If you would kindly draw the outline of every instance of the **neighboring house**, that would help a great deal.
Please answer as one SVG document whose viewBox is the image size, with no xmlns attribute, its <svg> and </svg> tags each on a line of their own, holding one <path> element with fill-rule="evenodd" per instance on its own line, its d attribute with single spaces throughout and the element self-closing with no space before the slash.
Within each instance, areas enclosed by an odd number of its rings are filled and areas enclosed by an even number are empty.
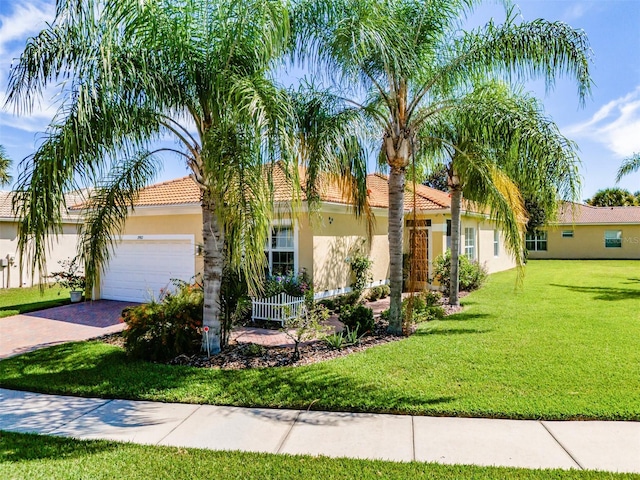
<svg viewBox="0 0 640 480">
<path fill-rule="evenodd" d="M 94 292 L 94 298 L 134 301 L 146 301 L 159 295 L 161 289 L 168 287 L 172 278 L 188 280 L 204 268 L 201 254 L 202 236 L 202 223 L 199 188 L 189 176 L 148 187 L 141 192 L 128 219 L 118 247 Z M 304 269 L 313 280 L 316 297 L 322 298 L 350 291 L 352 278 L 349 264 L 350 256 L 360 250 L 372 260 L 372 286 L 387 283 L 389 274 L 389 262 L 387 228 L 388 220 L 388 180 L 382 175 L 374 174 L 367 177 L 369 202 L 375 217 L 371 241 L 366 243 L 367 225 L 365 219 L 356 219 L 349 204 L 335 185 L 323 185 L 320 189 L 321 202 L 318 211 L 311 214 L 305 209 L 294 219 L 285 217 L 274 222 L 265 251 L 271 273 L 298 272 Z M 444 251 L 450 242 L 450 231 L 447 227 L 450 216 L 450 200 L 448 194 L 418 185 L 416 220 L 414 224 L 412 210 L 413 195 L 406 194 L 406 250 L 412 235 L 419 237 L 418 248 L 423 267 L 423 284 L 430 277 L 432 260 Z M 515 264 L 513 258 L 506 253 L 502 236 L 485 215 L 464 211 L 462 225 L 462 252 L 487 266 L 490 272 L 512 268 Z M 275 200 L 285 206 L 291 199 L 291 189 L 282 172 L 274 171 Z"/>
<path fill-rule="evenodd" d="M 58 262 L 73 258 L 77 255 L 78 227 L 81 218 L 79 214 L 70 210 L 64 210 L 63 215 L 62 233 L 55 237 L 50 238 L 46 259 L 48 271 L 41 277 L 36 271 L 36 275 L 32 275 L 30 257 L 20 258 L 18 250 L 18 222 L 13 212 L 13 193 L 8 191 L 0 191 L 0 288 L 9 288 L 34 285 L 41 281 L 48 282 L 47 276 L 50 272 L 62 270 Z M 68 205 L 78 204 L 83 198 L 81 194 L 69 194 L 66 200 Z"/>
<path fill-rule="evenodd" d="M 564 202 L 559 213 L 558 221 L 546 228 L 527 235 L 526 245 L 531 259 L 640 259 L 640 207 L 600 207 Z"/>
</svg>

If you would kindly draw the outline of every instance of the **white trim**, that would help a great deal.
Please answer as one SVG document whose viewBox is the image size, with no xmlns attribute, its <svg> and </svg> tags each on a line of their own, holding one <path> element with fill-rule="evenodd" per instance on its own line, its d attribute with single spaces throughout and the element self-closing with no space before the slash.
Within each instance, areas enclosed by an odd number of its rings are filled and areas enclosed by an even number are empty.
<svg viewBox="0 0 640 480">
<path fill-rule="evenodd" d="M 326 290 L 322 292 L 314 292 L 314 300 L 319 300 L 333 297 L 344 294 L 350 293 L 354 290 L 350 286 L 336 289 Z M 365 285 L 365 289 L 383 285 L 388 285 L 390 280 L 386 279 L 372 282 Z"/>
<path fill-rule="evenodd" d="M 446 218 L 444 223 L 433 223 L 432 221 L 432 224 L 430 228 L 433 229 L 434 232 L 445 232 L 445 234 L 447 229 L 446 225 L 446 221 L 447 219 Z"/>
<path fill-rule="evenodd" d="M 334 213 L 353 214 L 353 206 L 348 204 L 332 202 L 321 201 L 317 210 L 320 213 Z M 292 211 L 290 207 L 290 202 L 279 201 L 275 203 L 275 211 L 278 213 L 292 214 Z M 375 216 L 388 216 L 388 209 L 383 207 L 372 207 L 371 210 Z M 309 210 L 307 201 L 302 201 L 298 209 L 297 208 L 297 213 L 308 213 Z M 293 213 L 294 216 L 296 212 Z"/>
<path fill-rule="evenodd" d="M 147 235 L 145 234 L 137 235 L 123 235 L 117 238 L 118 241 L 159 241 L 166 240 L 170 241 L 175 240 L 190 240 L 192 244 L 195 243 L 195 236 L 192 234 L 151 234 Z"/>
<path fill-rule="evenodd" d="M 430 284 L 431 280 L 431 276 L 433 259 L 433 255 L 432 248 L 433 250 L 432 233 L 432 229 L 430 226 L 427 230 L 428 251 L 427 253 L 428 257 L 427 268 L 427 284 Z"/>
<path fill-rule="evenodd" d="M 442 208 L 438 209 L 418 209 L 416 212 L 417 215 L 444 214 L 450 214 L 451 210 L 450 208 Z M 413 211 L 413 209 L 406 209 L 404 210 L 405 214 L 411 214 Z"/>
<path fill-rule="evenodd" d="M 278 219 L 275 219 L 271 222 L 268 233 L 267 244 L 265 251 L 268 256 L 268 264 L 269 274 L 272 275 L 272 267 L 273 259 L 272 254 L 273 250 L 271 245 L 273 228 L 282 227 L 289 227 L 293 229 L 293 243 L 294 265 L 294 272 L 296 275 L 299 271 L 299 222 L 286 218 L 282 218 Z"/>
</svg>

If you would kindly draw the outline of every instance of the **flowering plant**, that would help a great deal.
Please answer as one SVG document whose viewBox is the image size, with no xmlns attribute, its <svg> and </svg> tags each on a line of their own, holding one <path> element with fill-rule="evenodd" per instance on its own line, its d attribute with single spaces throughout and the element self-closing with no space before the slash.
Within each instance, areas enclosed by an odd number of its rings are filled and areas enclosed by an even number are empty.
<svg viewBox="0 0 640 480">
<path fill-rule="evenodd" d="M 79 264 L 78 257 L 70 260 L 69 259 L 57 262 L 65 269 L 58 272 L 52 272 L 50 277 L 54 279 L 57 285 L 64 289 L 68 289 L 72 291 L 84 291 L 86 284 L 85 277 Z"/>
<path fill-rule="evenodd" d="M 304 268 L 301 272 L 296 275 L 291 271 L 284 275 L 276 275 L 267 277 L 264 286 L 264 297 L 270 297 L 283 292 L 293 296 L 303 297 L 313 292 L 312 285 Z"/>
</svg>

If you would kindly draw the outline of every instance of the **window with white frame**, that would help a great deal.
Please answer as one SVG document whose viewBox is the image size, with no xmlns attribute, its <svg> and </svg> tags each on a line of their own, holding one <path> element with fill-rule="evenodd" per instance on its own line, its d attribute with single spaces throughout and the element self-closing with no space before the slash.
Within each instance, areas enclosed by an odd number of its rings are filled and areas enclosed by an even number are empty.
<svg viewBox="0 0 640 480">
<path fill-rule="evenodd" d="M 605 248 L 622 248 L 622 231 L 618 230 L 609 230 L 605 232 Z"/>
<path fill-rule="evenodd" d="M 526 249 L 529 251 L 547 251 L 547 231 L 534 231 L 536 232 L 526 234 Z"/>
<path fill-rule="evenodd" d="M 465 243 L 464 245 L 465 249 L 464 253 L 470 260 L 475 260 L 475 229 L 471 227 L 465 227 Z"/>
<path fill-rule="evenodd" d="M 295 272 L 295 248 L 294 229 L 292 225 L 278 225 L 272 227 L 267 245 L 266 253 L 269 265 L 269 273 L 272 275 L 284 275 L 290 272 Z"/>
<path fill-rule="evenodd" d="M 572 230 L 563 230 L 562 233 L 562 238 L 573 238 L 574 234 L 574 231 Z"/>
<path fill-rule="evenodd" d="M 498 229 L 493 231 L 494 235 L 493 242 L 494 257 L 498 257 L 499 255 L 499 251 L 500 241 L 499 243 L 500 237 Z"/>
</svg>

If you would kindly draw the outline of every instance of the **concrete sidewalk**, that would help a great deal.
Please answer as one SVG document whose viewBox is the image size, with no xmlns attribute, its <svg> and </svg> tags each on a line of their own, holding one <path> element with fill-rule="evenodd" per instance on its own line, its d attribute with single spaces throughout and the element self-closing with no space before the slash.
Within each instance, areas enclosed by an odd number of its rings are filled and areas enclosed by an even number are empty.
<svg viewBox="0 0 640 480">
<path fill-rule="evenodd" d="M 432 417 L 245 408 L 81 398 L 38 394 L 0 389 L 0 430 L 37 433 L 86 439 L 104 439 L 147 444 L 202 448 L 216 450 L 238 450 L 259 452 L 320 455 L 339 457 L 503 466 L 535 468 L 588 469 L 640 473 L 640 422 L 555 422 Z"/>
</svg>

